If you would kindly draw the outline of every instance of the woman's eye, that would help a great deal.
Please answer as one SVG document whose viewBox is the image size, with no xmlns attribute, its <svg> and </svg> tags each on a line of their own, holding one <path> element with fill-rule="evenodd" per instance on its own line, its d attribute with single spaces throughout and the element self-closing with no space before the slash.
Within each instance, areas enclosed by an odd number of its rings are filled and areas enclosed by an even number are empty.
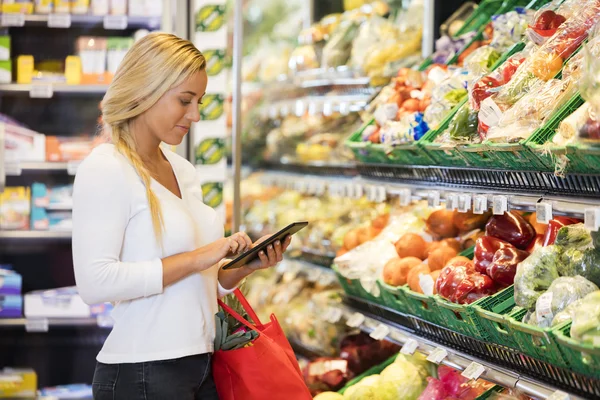
<svg viewBox="0 0 600 400">
<path fill-rule="evenodd" d="M 192 103 L 189 101 L 180 100 L 181 104 L 185 106 L 189 105 L 190 104 Z"/>
</svg>

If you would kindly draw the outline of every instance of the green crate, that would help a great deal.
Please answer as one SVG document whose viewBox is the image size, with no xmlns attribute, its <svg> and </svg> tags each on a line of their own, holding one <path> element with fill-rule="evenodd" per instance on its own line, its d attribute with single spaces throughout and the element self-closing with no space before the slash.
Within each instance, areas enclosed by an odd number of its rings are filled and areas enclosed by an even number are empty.
<svg viewBox="0 0 600 400">
<path fill-rule="evenodd" d="M 418 71 L 424 71 L 430 66 L 433 64 L 433 60 L 432 56 L 428 56 L 418 67 Z"/>
<path fill-rule="evenodd" d="M 459 304 L 453 303 L 439 296 L 435 296 L 436 305 L 442 321 L 441 325 L 455 332 L 478 339 L 485 341 L 490 340 L 485 330 L 477 324 L 477 320 L 474 318 L 475 313 L 472 305 L 468 304 Z"/>
<path fill-rule="evenodd" d="M 492 342 L 498 344 L 508 347 L 518 349 L 518 345 L 510 328 L 509 320 L 506 318 L 513 310 L 515 306 L 514 297 L 514 286 L 510 286 L 495 295 L 484 298 L 474 304 L 473 307 L 478 325 L 484 329 Z"/>
<path fill-rule="evenodd" d="M 562 325 L 552 328 L 541 328 L 521 322 L 528 311 L 519 307 L 516 307 L 507 317 L 509 325 L 519 350 L 525 354 L 535 358 L 563 368 L 568 368 L 569 366 L 559 349 L 559 345 L 555 338 L 555 333 Z"/>
<path fill-rule="evenodd" d="M 409 165 L 430 165 L 434 162 L 423 149 L 417 145 L 418 141 L 417 142 L 401 144 L 393 147 L 388 155 L 389 160 L 394 164 Z"/>
<path fill-rule="evenodd" d="M 543 124 L 544 125 L 534 132 L 526 142 L 526 145 L 530 151 L 539 161 L 542 165 L 542 169 L 548 171 L 554 171 L 557 157 L 565 155 L 569 161 L 566 169 L 570 172 L 589 172 L 584 161 L 576 157 L 576 152 L 567 146 L 550 146 L 546 143 L 552 141 L 561 122 L 581 106 L 585 102 L 578 92 Z"/>
<path fill-rule="evenodd" d="M 347 147 L 351 149 L 358 161 L 365 163 L 388 163 L 388 158 L 384 146 L 379 144 L 374 144 L 370 142 L 366 142 L 362 140 L 362 134 L 367 127 L 375 123 L 375 119 L 371 119 L 361 126 L 361 128 L 350 136 L 345 143 Z"/>
<path fill-rule="evenodd" d="M 379 296 L 377 297 L 366 291 L 358 279 L 348 279 L 341 275 L 336 265 L 332 265 L 331 267 L 334 271 L 345 293 L 349 295 L 363 299 L 377 304 L 384 305 L 382 298 Z"/>
<path fill-rule="evenodd" d="M 410 314 L 426 321 L 442 326 L 444 326 L 445 322 L 442 317 L 436 304 L 435 297 L 412 291 L 408 286 L 405 286 L 398 288 L 403 291 L 407 306 Z"/>
<path fill-rule="evenodd" d="M 358 383 L 363 379 L 369 376 L 373 375 L 380 374 L 385 368 L 394 363 L 398 355 L 394 355 L 384 362 L 371 368 L 347 382 L 347 383 L 343 388 L 338 391 L 338 393 L 343 394 L 350 387 Z"/>
<path fill-rule="evenodd" d="M 570 172 L 581 173 L 600 173 L 600 146 L 596 146 L 583 143 L 574 143 L 576 144 L 567 145 L 567 156 L 572 164 L 572 167 L 568 169 Z"/>
<path fill-rule="evenodd" d="M 570 337 L 570 333 L 571 323 L 566 323 L 555 331 L 555 338 L 558 344 L 561 353 L 569 365 L 571 369 L 594 378 L 600 379 L 600 347 L 578 342 Z"/>
<path fill-rule="evenodd" d="M 455 37 L 458 37 L 466 33 L 477 30 L 488 23 L 493 15 L 503 6 L 505 0 L 483 0 L 479 5 L 467 19 L 461 28 L 456 32 Z"/>
<path fill-rule="evenodd" d="M 402 289 L 387 284 L 381 280 L 377 280 L 377 283 L 380 289 L 381 297 L 384 306 L 396 311 L 407 314 L 410 313 L 404 293 Z"/>
</svg>

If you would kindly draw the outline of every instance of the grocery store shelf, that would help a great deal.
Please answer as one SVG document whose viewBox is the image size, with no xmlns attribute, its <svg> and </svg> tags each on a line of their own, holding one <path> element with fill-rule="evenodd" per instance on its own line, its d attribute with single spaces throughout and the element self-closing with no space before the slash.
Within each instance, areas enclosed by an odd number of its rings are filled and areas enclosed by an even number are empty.
<svg viewBox="0 0 600 400">
<path fill-rule="evenodd" d="M 298 163 L 300 162 L 287 161 L 283 161 L 279 163 L 269 162 L 263 162 L 260 167 L 260 168 L 270 172 L 288 172 L 299 176 L 312 175 L 330 177 L 336 177 L 340 176 L 351 177 L 357 176 L 358 172 L 356 164 L 349 162 L 327 162 L 317 161 Z"/>
<path fill-rule="evenodd" d="M 357 313 L 363 315 L 364 319 L 358 327 L 363 331 L 371 333 L 377 330 L 380 334 L 384 325 L 384 338 L 403 346 L 410 340 L 416 341 L 418 351 L 428 356 L 438 349 L 446 350 L 447 356 L 442 359 L 441 363 L 463 372 L 473 361 L 480 364 L 485 368 L 481 378 L 508 388 L 518 388 L 526 394 L 539 398 L 547 398 L 558 390 L 569 393 L 571 400 L 598 398 L 600 390 L 600 381 L 586 377 L 531 359 L 524 355 L 515 353 L 515 359 L 521 360 L 521 365 L 512 365 L 508 362 L 500 363 L 498 354 L 508 352 L 507 348 L 489 343 L 480 342 L 475 339 L 451 332 L 456 341 L 452 343 L 443 338 L 451 336 L 441 328 L 413 317 L 409 317 L 370 302 L 346 296 L 345 304 L 336 308 L 342 312 L 337 315 L 347 321 Z M 557 387 L 556 376 L 565 376 L 564 382 L 568 382 Z M 335 313 L 325 312 L 324 317 L 335 315 Z M 429 332 L 439 330 L 439 337 Z M 486 349 L 487 354 L 481 353 L 480 348 Z M 539 369 L 539 376 L 534 376 Z"/>
<path fill-rule="evenodd" d="M 31 94 L 32 90 L 35 86 L 51 86 L 52 90 L 49 95 L 43 97 L 52 97 L 52 93 L 71 94 L 104 94 L 109 86 L 107 85 L 71 85 L 60 83 L 53 83 L 51 84 L 47 83 L 25 84 L 12 83 L 10 84 L 0 84 L 0 93 Z"/>
<path fill-rule="evenodd" d="M 266 106 L 261 107 L 261 114 L 264 118 L 268 117 L 273 118 L 284 117 L 291 115 L 301 116 L 308 112 L 311 115 L 323 115 L 327 116 L 337 112 L 344 114 L 361 111 L 365 108 L 373 96 L 374 92 L 368 89 L 367 93 L 355 94 L 331 94 L 311 96 L 276 101 Z"/>
<path fill-rule="evenodd" d="M 104 25 L 106 17 L 109 27 L 110 25 L 109 19 L 120 18 L 117 16 L 102 16 L 86 15 L 70 14 L 70 26 L 85 27 L 92 27 L 98 25 Z M 161 20 L 160 16 L 153 17 L 135 16 L 127 16 L 121 17 L 127 21 L 126 29 L 134 29 L 141 28 L 156 29 L 160 27 Z M 48 21 L 52 18 L 54 18 L 47 14 L 23 15 L 25 26 L 39 26 L 48 25 Z M 14 26 L 15 22 L 10 24 L 6 26 Z"/>
<path fill-rule="evenodd" d="M 310 347 L 305 345 L 299 341 L 292 338 L 287 338 L 292 348 L 297 355 L 310 359 L 314 359 L 317 358 L 331 356 L 324 352 Z"/>
<path fill-rule="evenodd" d="M 6 176 L 18 176 L 29 173 L 57 173 L 74 175 L 80 162 L 76 162 L 7 162 L 5 166 Z"/>
<path fill-rule="evenodd" d="M 6 231 L 0 231 L 0 241 L 9 240 L 70 240 L 72 237 L 72 233 L 68 231 L 10 231 L 4 230 Z"/>
<path fill-rule="evenodd" d="M 29 332 L 46 332 L 53 327 L 84 327 L 95 326 L 101 328 L 111 328 L 113 324 L 111 319 L 109 317 L 99 316 L 100 317 L 76 318 L 34 318 L 30 319 L 24 318 L 0 319 L 0 328 L 19 328 L 21 327 Z"/>
</svg>

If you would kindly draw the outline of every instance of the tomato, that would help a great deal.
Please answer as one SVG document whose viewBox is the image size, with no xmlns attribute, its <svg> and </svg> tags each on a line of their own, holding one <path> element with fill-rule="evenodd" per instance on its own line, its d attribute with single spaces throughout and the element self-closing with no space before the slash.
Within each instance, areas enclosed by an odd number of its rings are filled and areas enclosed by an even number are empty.
<svg viewBox="0 0 600 400">
<path fill-rule="evenodd" d="M 535 28 L 544 30 L 551 29 L 550 25 L 557 15 L 554 11 L 550 10 L 545 10 L 547 11 L 542 12 L 538 18 L 535 23 Z"/>
<path fill-rule="evenodd" d="M 472 91 L 472 97 L 476 105 L 476 109 L 479 109 L 479 105 L 483 100 L 491 95 L 489 91 L 490 88 L 498 87 L 501 83 L 497 80 L 489 76 L 485 76 L 474 84 Z"/>
<path fill-rule="evenodd" d="M 563 24 L 566 20 L 567 19 L 563 16 L 559 14 L 556 14 L 555 18 L 551 21 L 549 25 L 549 29 L 552 30 L 558 29 L 559 26 Z"/>
<path fill-rule="evenodd" d="M 503 84 L 505 84 L 509 82 L 514 74 L 518 68 L 523 62 L 526 58 L 513 58 L 509 60 L 508 60 L 504 66 L 502 68 L 502 74 Z"/>
</svg>

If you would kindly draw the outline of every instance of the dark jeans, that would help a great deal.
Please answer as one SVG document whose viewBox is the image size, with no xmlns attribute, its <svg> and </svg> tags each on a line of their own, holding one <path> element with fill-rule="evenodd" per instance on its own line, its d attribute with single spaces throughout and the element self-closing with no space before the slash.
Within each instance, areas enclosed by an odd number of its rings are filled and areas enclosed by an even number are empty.
<svg viewBox="0 0 600 400">
<path fill-rule="evenodd" d="M 219 400 L 212 374 L 210 354 L 202 354 L 177 359 L 139 363 L 121 364 L 109 364 L 97 363 L 92 385 L 94 400 Z"/>
</svg>

